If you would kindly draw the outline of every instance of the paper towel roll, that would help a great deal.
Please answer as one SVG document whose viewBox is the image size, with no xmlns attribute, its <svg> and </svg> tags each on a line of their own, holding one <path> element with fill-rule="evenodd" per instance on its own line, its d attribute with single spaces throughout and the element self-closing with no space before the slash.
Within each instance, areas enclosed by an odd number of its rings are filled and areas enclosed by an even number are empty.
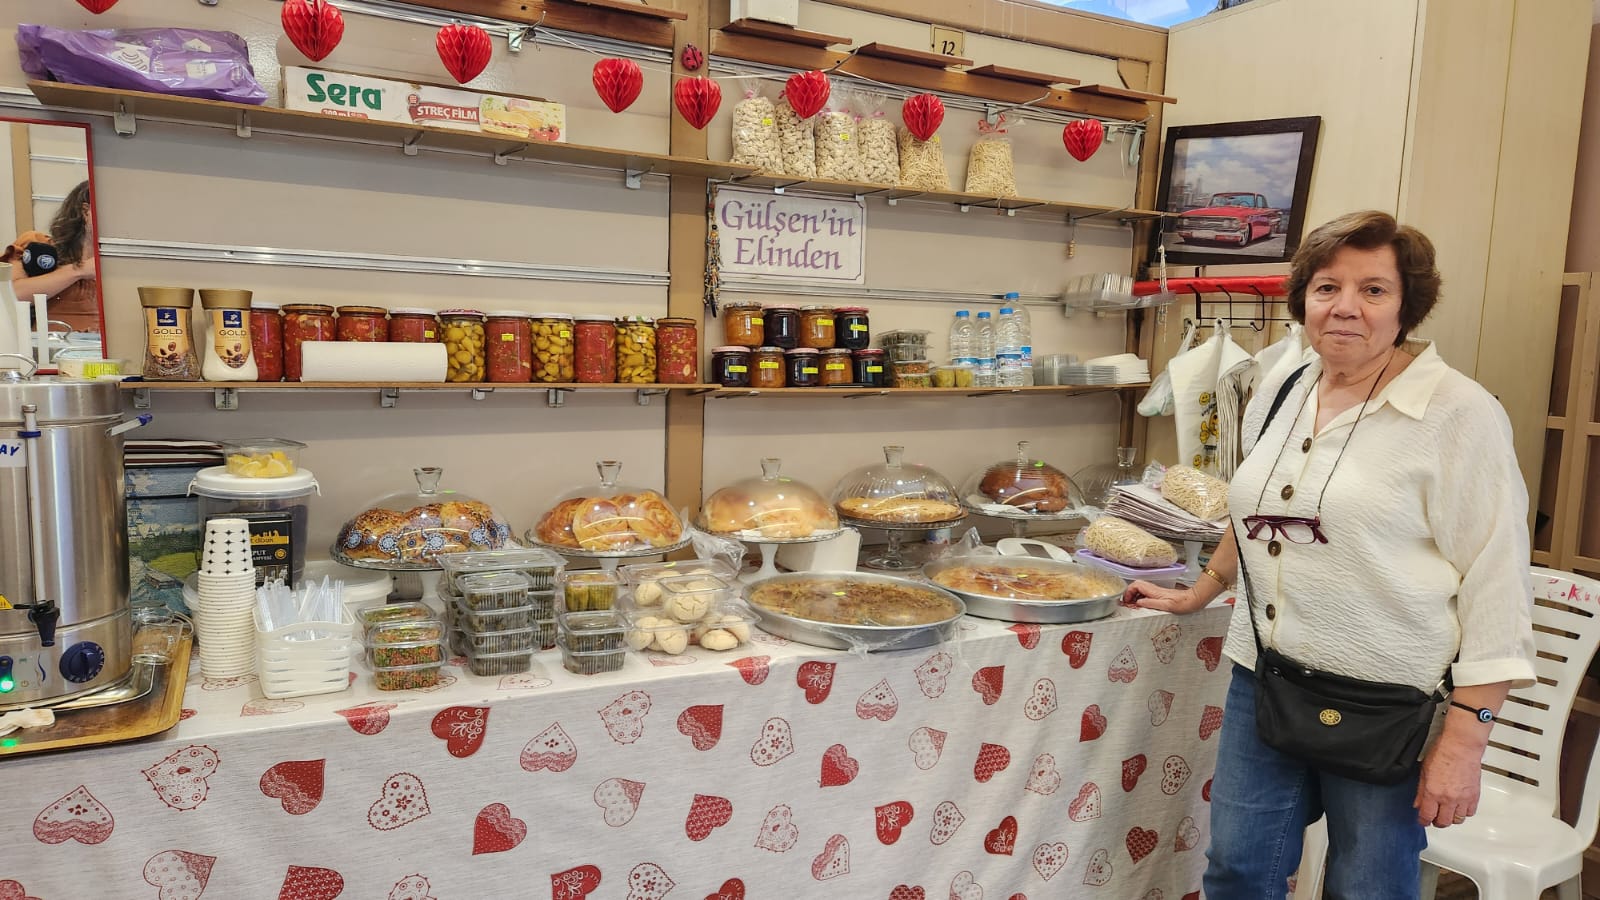
<svg viewBox="0 0 1600 900">
<path fill-rule="evenodd" d="M 302 344 L 302 380 L 309 382 L 445 382 L 447 370 L 447 354 L 443 344 L 311 341 Z"/>
</svg>

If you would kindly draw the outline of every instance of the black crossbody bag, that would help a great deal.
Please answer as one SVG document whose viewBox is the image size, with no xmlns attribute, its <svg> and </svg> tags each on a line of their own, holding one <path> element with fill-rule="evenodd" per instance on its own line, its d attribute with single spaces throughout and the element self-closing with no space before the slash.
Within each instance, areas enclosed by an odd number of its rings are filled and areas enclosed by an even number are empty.
<svg viewBox="0 0 1600 900">
<path fill-rule="evenodd" d="M 1257 736 L 1268 746 L 1332 774 L 1370 784 L 1393 785 L 1414 775 L 1438 705 L 1447 698 L 1439 688 L 1430 695 L 1410 685 L 1368 681 L 1313 669 L 1263 645 L 1253 614 L 1253 604 L 1246 603 L 1257 651 L 1255 712 Z M 1289 376 L 1271 405 L 1260 433 L 1265 431 L 1305 367 Z M 1249 578 L 1235 525 L 1240 571 L 1251 596 Z M 1440 685 L 1447 688 L 1448 674 Z"/>
</svg>

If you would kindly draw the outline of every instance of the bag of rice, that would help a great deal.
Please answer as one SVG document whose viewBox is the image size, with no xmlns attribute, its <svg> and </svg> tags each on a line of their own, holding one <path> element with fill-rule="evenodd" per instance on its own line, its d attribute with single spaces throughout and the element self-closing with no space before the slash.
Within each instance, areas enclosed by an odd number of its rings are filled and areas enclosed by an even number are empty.
<svg viewBox="0 0 1600 900">
<path fill-rule="evenodd" d="M 1173 546 L 1131 523 L 1112 516 L 1101 516 L 1084 531 L 1084 539 L 1086 548 L 1103 559 L 1122 565 L 1139 568 L 1153 568 L 1171 566 L 1177 561 L 1177 552 Z"/>
<path fill-rule="evenodd" d="M 1227 515 L 1228 483 L 1189 466 L 1173 466 L 1166 469 L 1161 485 L 1160 492 L 1163 497 L 1185 511 L 1204 520 L 1219 520 Z"/>
<path fill-rule="evenodd" d="M 784 165 L 773 102 L 754 89 L 750 89 L 735 107 L 732 121 L 733 163 L 754 166 L 767 173 L 783 174 Z"/>
</svg>

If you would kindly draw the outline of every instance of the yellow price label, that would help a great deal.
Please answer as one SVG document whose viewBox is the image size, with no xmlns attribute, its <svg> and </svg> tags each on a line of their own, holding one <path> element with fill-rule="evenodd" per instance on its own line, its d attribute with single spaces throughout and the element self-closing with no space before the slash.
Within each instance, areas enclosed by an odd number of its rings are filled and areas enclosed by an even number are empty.
<svg viewBox="0 0 1600 900">
<path fill-rule="evenodd" d="M 424 338 L 428 340 L 433 340 L 436 336 L 436 332 L 432 330 L 426 330 L 424 333 Z"/>
<path fill-rule="evenodd" d="M 829 318 L 819 319 L 819 325 L 823 327 L 833 327 L 835 323 L 834 319 Z"/>
<path fill-rule="evenodd" d="M 883 372 L 884 368 L 880 365 L 881 366 L 875 366 L 869 365 L 866 372 L 874 374 Z"/>
<path fill-rule="evenodd" d="M 866 324 L 854 323 L 850 325 L 850 330 L 853 332 L 864 332 L 868 331 L 868 327 Z"/>
<path fill-rule="evenodd" d="M 748 373 L 748 367 L 740 365 L 732 365 L 727 368 L 728 373 Z"/>
<path fill-rule="evenodd" d="M 765 320 L 761 317 L 754 317 L 749 321 L 753 325 L 763 325 Z"/>
<path fill-rule="evenodd" d="M 514 342 L 516 339 L 516 335 L 509 333 L 505 333 L 501 335 L 501 342 Z"/>
<path fill-rule="evenodd" d="M 774 370 L 780 368 L 780 363 L 773 361 L 762 361 L 757 365 L 764 370 Z"/>
<path fill-rule="evenodd" d="M 846 364 L 840 363 L 830 363 L 825 365 L 825 369 L 828 371 L 843 371 L 847 368 Z"/>
<path fill-rule="evenodd" d="M 564 330 L 559 332 L 559 337 L 564 339 L 571 338 L 571 331 Z"/>
<path fill-rule="evenodd" d="M 819 370 L 814 367 L 802 367 L 802 374 L 810 375 L 814 374 L 818 374 Z"/>
</svg>

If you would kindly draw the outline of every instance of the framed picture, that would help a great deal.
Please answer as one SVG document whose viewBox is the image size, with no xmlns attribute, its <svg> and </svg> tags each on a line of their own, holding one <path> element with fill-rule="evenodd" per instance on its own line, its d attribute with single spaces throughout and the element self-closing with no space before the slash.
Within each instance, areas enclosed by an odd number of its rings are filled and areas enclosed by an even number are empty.
<svg viewBox="0 0 1600 900">
<path fill-rule="evenodd" d="M 1313 116 L 1194 126 L 1175 126 L 1167 130 L 1159 187 L 1157 208 L 1167 213 L 1158 236 L 1165 240 L 1167 262 L 1183 265 L 1246 264 L 1281 262 L 1291 260 L 1302 235 L 1307 197 L 1321 120 Z"/>
</svg>

